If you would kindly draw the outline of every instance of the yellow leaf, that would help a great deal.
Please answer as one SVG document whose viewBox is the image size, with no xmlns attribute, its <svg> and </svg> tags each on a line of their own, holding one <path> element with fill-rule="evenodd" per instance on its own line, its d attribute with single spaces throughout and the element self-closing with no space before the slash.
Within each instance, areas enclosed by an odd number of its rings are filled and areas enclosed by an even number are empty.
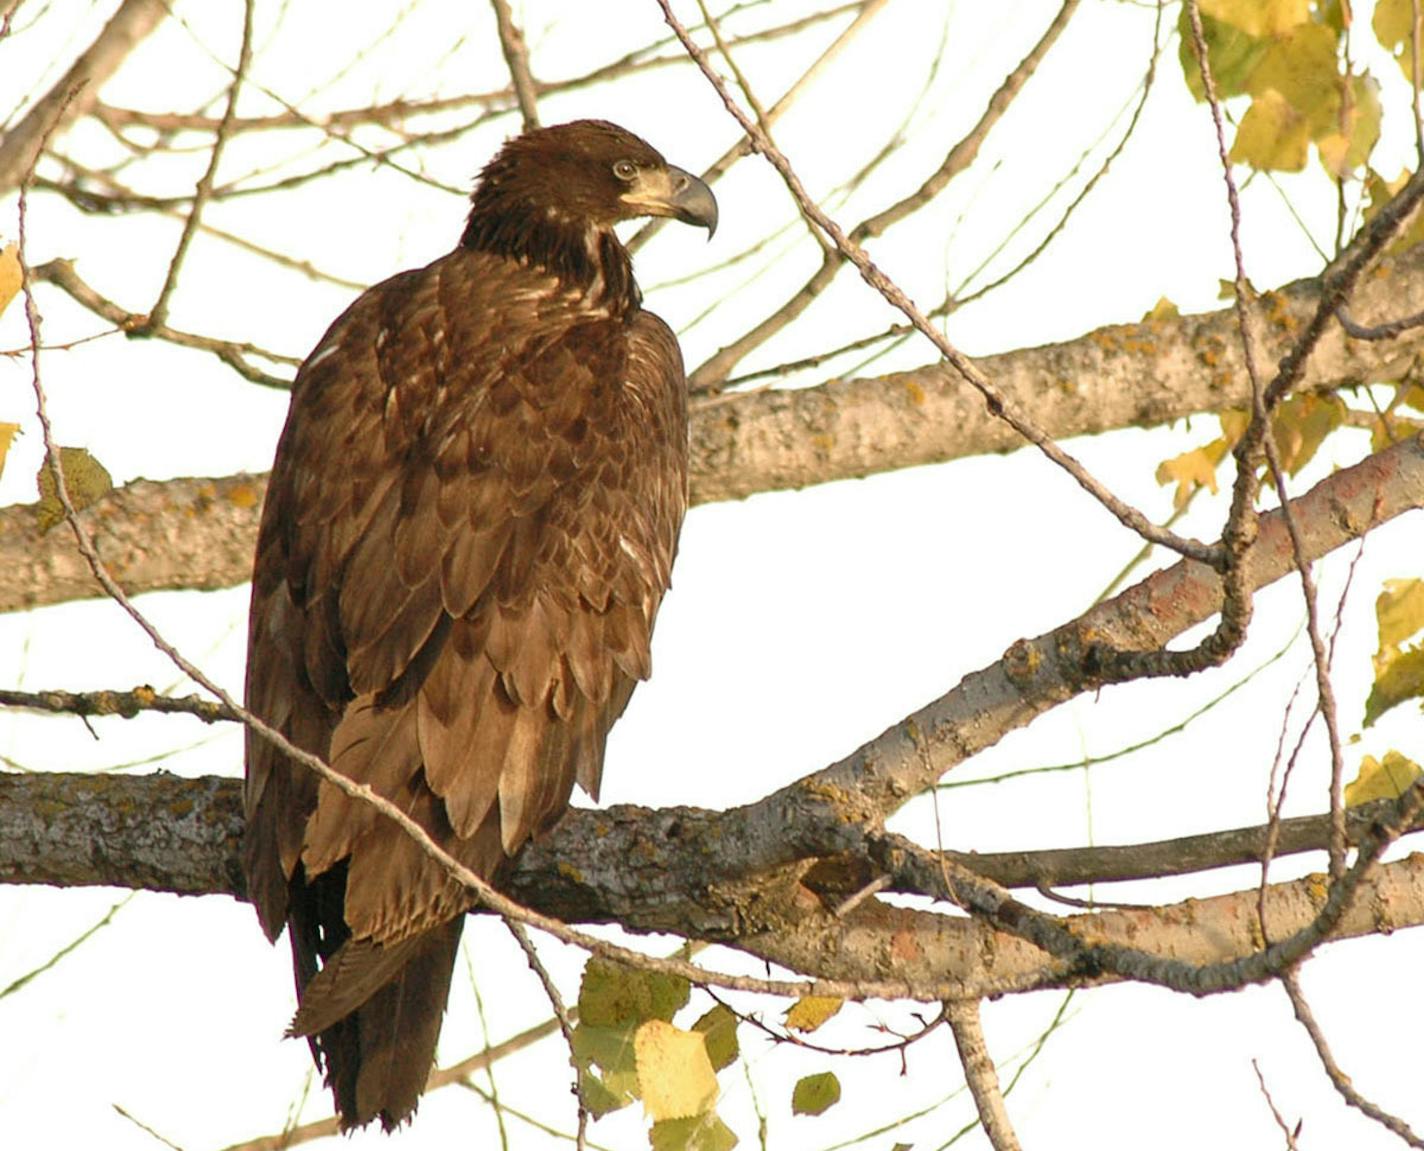
<svg viewBox="0 0 1424 1151">
<path fill-rule="evenodd" d="M 1310 125 L 1305 116 L 1278 92 L 1271 88 L 1256 96 L 1240 123 L 1230 151 L 1230 160 L 1259 170 L 1302 171 L 1306 164 L 1310 139 Z"/>
<path fill-rule="evenodd" d="M 1347 806 L 1354 807 L 1379 799 L 1399 797 L 1422 773 L 1420 767 L 1398 752 L 1392 750 L 1386 752 L 1382 762 L 1376 760 L 1371 756 L 1364 756 L 1356 779 L 1344 787 L 1344 799 Z"/>
<path fill-rule="evenodd" d="M 1175 508 L 1180 509 L 1198 488 L 1206 487 L 1213 493 L 1217 492 L 1216 470 L 1229 448 L 1225 438 L 1220 438 L 1208 444 L 1167 460 L 1160 464 L 1156 472 L 1157 483 L 1166 485 L 1174 482 L 1177 486 L 1173 499 Z"/>
<path fill-rule="evenodd" d="M 1310 122 L 1313 133 L 1326 130 L 1337 117 L 1340 104 L 1341 79 L 1339 74 L 1337 34 L 1323 24 L 1309 23 L 1295 28 L 1289 35 L 1274 40 L 1249 78 L 1248 91 L 1255 97 L 1273 90 Z"/>
<path fill-rule="evenodd" d="M 1376 603 L 1379 642 L 1381 651 L 1398 645 L 1424 628 L 1424 578 L 1388 579 Z"/>
<path fill-rule="evenodd" d="M 787 1010 L 784 1017 L 784 1023 L 790 1029 L 808 1033 L 815 1031 L 837 1013 L 843 1005 L 843 1001 L 840 997 L 808 996 L 800 999 Z"/>
<path fill-rule="evenodd" d="M 1424 698 L 1424 647 L 1401 651 L 1391 648 L 1375 657 L 1376 678 L 1366 702 L 1364 724 L 1369 727 L 1381 716 L 1397 705 L 1412 699 Z"/>
<path fill-rule="evenodd" d="M 1250 423 L 1250 414 L 1243 409 L 1226 409 L 1218 413 L 1224 439 L 1233 446 L 1241 439 Z"/>
<path fill-rule="evenodd" d="M 5 462 L 9 448 L 15 435 L 19 431 L 20 425 L 12 423 L 0 422 L 0 474 L 3 474 Z M 1 309 L 4 304 L 0 304 Z"/>
<path fill-rule="evenodd" d="M 684 1031 L 662 1020 L 654 1019 L 643 1023 L 634 1034 L 634 1046 L 638 1078 L 645 1110 L 655 1121 L 686 1118 L 702 1114 L 712 1108 L 718 1096 L 718 1084 L 701 1033 Z"/>
<path fill-rule="evenodd" d="M 1180 314 L 1176 305 L 1166 297 L 1161 297 L 1154 307 L 1143 316 L 1143 322 L 1158 320 L 1169 320 L 1178 318 Z"/>
<path fill-rule="evenodd" d="M 9 244 L 0 250 L 0 312 L 1 314 L 22 286 L 22 274 L 18 257 L 18 250 L 15 244 Z"/>
<path fill-rule="evenodd" d="M 1310 0 L 1201 0 L 1199 7 L 1202 13 L 1230 24 L 1253 36 L 1278 36 L 1310 19 Z"/>
<path fill-rule="evenodd" d="M 1379 647 L 1373 658 L 1375 680 L 1366 703 L 1364 724 L 1369 727 L 1383 714 L 1403 702 L 1424 696 L 1424 647 L 1404 647 L 1404 643 L 1424 630 L 1424 580 L 1412 578 L 1387 581 L 1376 603 Z"/>
<path fill-rule="evenodd" d="M 1324 438 L 1343 423 L 1346 411 L 1344 403 L 1337 397 L 1306 393 L 1288 399 L 1272 416 L 1272 431 L 1276 441 L 1282 464 L 1293 477 L 1313 458 Z"/>
<path fill-rule="evenodd" d="M 1412 80 L 1412 54 L 1409 45 L 1413 24 L 1413 0 L 1377 0 L 1372 21 L 1372 27 L 1378 41 L 1398 62 L 1407 81 Z"/>
</svg>

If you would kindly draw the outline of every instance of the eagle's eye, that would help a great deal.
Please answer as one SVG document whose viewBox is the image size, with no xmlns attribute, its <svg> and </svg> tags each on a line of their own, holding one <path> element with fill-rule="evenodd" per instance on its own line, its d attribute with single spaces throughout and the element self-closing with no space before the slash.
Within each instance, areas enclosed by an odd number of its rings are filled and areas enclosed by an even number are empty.
<svg viewBox="0 0 1424 1151">
<path fill-rule="evenodd" d="M 612 170 L 618 179 L 625 182 L 633 180 L 637 174 L 637 166 L 632 160 L 622 159 L 615 162 Z"/>
</svg>

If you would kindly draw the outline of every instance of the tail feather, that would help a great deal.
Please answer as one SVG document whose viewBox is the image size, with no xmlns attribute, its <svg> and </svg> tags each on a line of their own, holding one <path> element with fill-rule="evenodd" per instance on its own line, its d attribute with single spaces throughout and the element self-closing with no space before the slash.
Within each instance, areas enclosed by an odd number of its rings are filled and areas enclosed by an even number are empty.
<svg viewBox="0 0 1424 1151">
<path fill-rule="evenodd" d="M 342 1128 L 347 1131 L 378 1118 L 387 1132 L 412 1116 L 432 1068 L 464 918 L 459 916 L 438 927 L 387 947 L 356 939 L 345 942 L 307 983 L 289 1033 L 306 1036 L 334 1094 Z"/>
</svg>

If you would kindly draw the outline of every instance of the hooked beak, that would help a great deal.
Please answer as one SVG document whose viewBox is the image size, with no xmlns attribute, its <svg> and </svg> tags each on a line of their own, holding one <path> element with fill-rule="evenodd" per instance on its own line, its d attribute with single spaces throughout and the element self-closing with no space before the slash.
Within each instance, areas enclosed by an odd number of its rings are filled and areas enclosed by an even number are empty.
<svg viewBox="0 0 1424 1151">
<path fill-rule="evenodd" d="M 668 217 L 707 228 L 710 240 L 719 220 L 717 202 L 711 190 L 705 182 L 683 169 L 669 165 L 664 170 L 644 169 L 621 200 L 638 214 Z"/>
</svg>

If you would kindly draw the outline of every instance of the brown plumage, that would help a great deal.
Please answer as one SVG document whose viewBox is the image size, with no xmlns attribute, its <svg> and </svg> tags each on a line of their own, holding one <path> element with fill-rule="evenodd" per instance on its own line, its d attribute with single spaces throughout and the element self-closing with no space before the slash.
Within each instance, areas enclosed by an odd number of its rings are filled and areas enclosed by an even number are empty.
<svg viewBox="0 0 1424 1151">
<path fill-rule="evenodd" d="M 584 120 L 528 133 L 509 142 L 481 173 L 460 247 L 424 268 L 399 274 L 361 295 L 333 325 L 299 372 L 271 477 L 255 562 L 249 640 L 247 706 L 295 742 L 400 806 L 454 857 L 487 878 L 564 812 L 575 780 L 596 797 L 607 732 L 650 667 L 649 641 L 686 505 L 686 385 L 677 340 L 662 320 L 642 310 L 628 255 L 611 228 L 619 219 L 660 214 L 715 228 L 716 206 L 708 188 L 621 128 Z M 248 734 L 244 861 L 251 895 L 270 939 L 290 928 L 300 1004 L 291 1032 L 307 1037 L 347 1128 L 379 1118 L 387 1130 L 412 1114 L 431 1067 L 469 895 L 396 826 Z"/>
</svg>

